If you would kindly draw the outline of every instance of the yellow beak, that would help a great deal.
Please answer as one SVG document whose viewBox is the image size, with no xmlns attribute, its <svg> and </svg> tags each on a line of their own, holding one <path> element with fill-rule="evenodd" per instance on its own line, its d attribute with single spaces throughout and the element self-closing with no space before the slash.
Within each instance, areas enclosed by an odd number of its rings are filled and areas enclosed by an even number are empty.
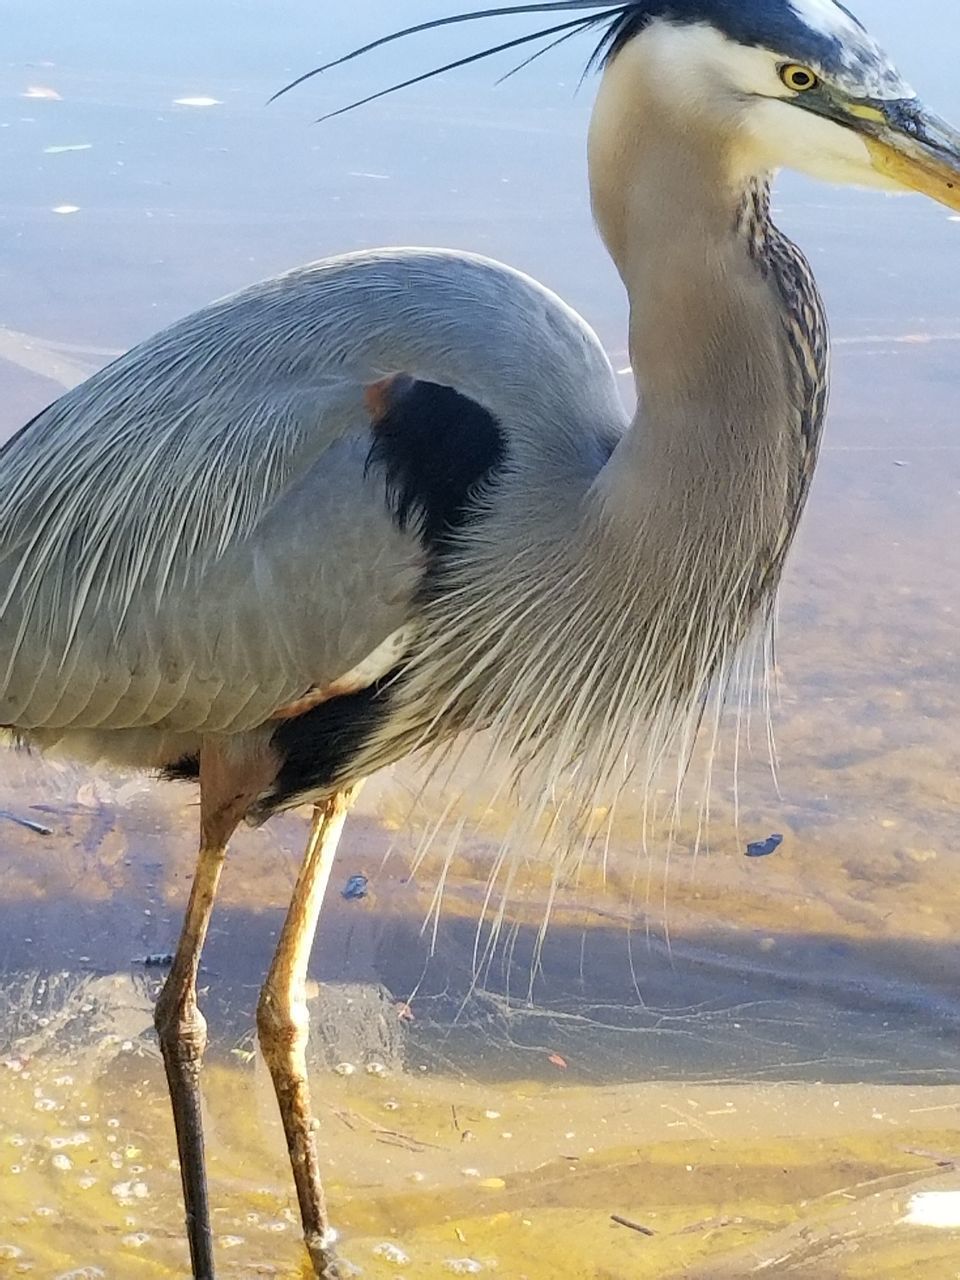
<svg viewBox="0 0 960 1280">
<path fill-rule="evenodd" d="M 869 150 L 874 168 L 895 185 L 922 193 L 952 209 L 960 211 L 960 135 L 913 99 L 872 105 L 868 111 L 856 111 L 858 127 Z"/>
</svg>

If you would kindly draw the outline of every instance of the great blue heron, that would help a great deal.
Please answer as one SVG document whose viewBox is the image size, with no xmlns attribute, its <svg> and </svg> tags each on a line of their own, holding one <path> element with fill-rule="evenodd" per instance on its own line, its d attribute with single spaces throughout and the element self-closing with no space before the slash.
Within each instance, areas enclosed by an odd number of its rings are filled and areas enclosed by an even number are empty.
<svg viewBox="0 0 960 1280">
<path fill-rule="evenodd" d="M 195 978 L 228 841 L 236 827 L 308 801 L 315 806 L 310 841 L 258 1010 L 259 1037 L 277 1091 L 310 1257 L 320 1278 L 338 1274 L 320 1180 L 305 1066 L 305 971 L 332 858 L 352 796 L 367 774 L 427 742 L 487 726 L 522 760 L 539 759 L 545 784 L 576 772 L 579 787 L 597 784 L 641 725 L 656 756 L 694 725 L 706 694 L 757 619 L 768 614 L 816 461 L 827 390 L 827 331 L 807 262 L 769 218 L 769 173 L 785 164 L 827 179 L 920 192 L 960 209 L 960 137 L 927 112 L 860 24 L 835 0 L 558 0 L 449 18 L 457 22 L 505 12 L 577 11 L 541 35 L 602 29 L 602 79 L 589 137 L 590 182 L 596 220 L 630 297 L 630 353 L 641 397 L 632 421 L 623 412 L 609 363 L 591 329 L 559 299 L 526 276 L 480 256 L 400 248 L 329 259 L 263 282 L 195 313 L 134 349 L 42 412 L 0 451 L 0 722 L 30 745 L 200 780 L 202 845 L 182 933 L 155 1015 L 176 1122 L 193 1276 L 212 1277 L 214 1266 L 200 1124 L 199 1070 L 206 1037 Z"/>
</svg>

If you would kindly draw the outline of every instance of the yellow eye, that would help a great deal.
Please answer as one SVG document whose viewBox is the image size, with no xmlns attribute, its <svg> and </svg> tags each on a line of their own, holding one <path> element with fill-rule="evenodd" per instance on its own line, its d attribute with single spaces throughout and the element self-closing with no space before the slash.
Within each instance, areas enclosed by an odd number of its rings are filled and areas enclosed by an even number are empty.
<svg viewBox="0 0 960 1280">
<path fill-rule="evenodd" d="M 816 74 L 808 67 L 798 64 L 783 64 L 779 70 L 780 77 L 785 86 L 793 91 L 800 93 L 809 91 L 817 87 L 820 82 Z"/>
</svg>

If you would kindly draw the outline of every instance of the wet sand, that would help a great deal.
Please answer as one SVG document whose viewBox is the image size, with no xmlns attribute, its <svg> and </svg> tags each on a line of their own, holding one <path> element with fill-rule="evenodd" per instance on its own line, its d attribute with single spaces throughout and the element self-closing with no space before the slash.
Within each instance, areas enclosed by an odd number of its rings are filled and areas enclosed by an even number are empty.
<svg viewBox="0 0 960 1280">
<path fill-rule="evenodd" d="M 495 960 L 473 985 L 477 884 L 486 860 L 479 836 L 456 860 L 434 946 L 420 931 L 437 871 L 428 864 L 411 883 L 395 821 L 405 775 L 373 788 L 345 843 L 334 889 L 359 872 L 370 876 L 368 897 L 354 902 L 332 893 L 311 967 L 311 1058 L 328 1192 L 347 1256 L 367 1276 L 447 1276 L 453 1262 L 512 1277 L 741 1277 L 766 1263 L 778 1276 L 956 1276 L 960 1233 L 904 1224 L 914 1195 L 960 1188 L 960 1072 L 957 1067 L 955 903 L 947 860 L 875 848 L 868 873 L 836 858 L 837 831 L 791 832 L 778 854 L 759 863 L 728 851 L 671 855 L 667 901 L 630 899 L 636 858 L 613 857 L 605 879 L 588 871 L 557 907 L 530 996 L 528 992 L 546 871 L 531 865 Z M 152 962 L 172 948 L 191 870 L 195 808 L 190 791 L 14 758 L 4 807 L 54 829 L 49 837 L 3 823 L 0 1096 L 4 1124 L 0 1241 L 21 1273 L 56 1277 L 88 1265 L 108 1276 L 177 1276 L 186 1265 L 172 1133 L 150 1012 L 163 970 Z M 232 854 L 200 979 L 212 1036 L 204 1082 L 216 1220 L 224 1274 L 303 1276 L 293 1194 L 269 1080 L 256 1051 L 253 1011 L 307 824 L 294 814 L 242 836 Z M 663 881 L 664 860 L 653 857 L 644 874 Z M 612 1222 L 614 1213 L 654 1232 L 652 1236 Z"/>
<path fill-rule="evenodd" d="M 793 1085 L 621 1086 L 598 1089 L 527 1081 L 504 1087 L 417 1073 L 325 1078 L 321 1106 L 327 1186 L 344 1238 L 344 1254 L 366 1277 L 496 1274 L 526 1280 L 559 1276 L 719 1280 L 761 1271 L 826 1280 L 834 1276 L 955 1277 L 957 1236 L 904 1223 L 917 1194 L 960 1190 L 955 1122 L 960 1093 L 956 1088 L 865 1088 Z M 168 1136 L 161 1105 L 162 1070 L 155 1059 L 118 1045 L 118 1056 L 91 1073 L 90 1062 L 58 1064 L 56 1076 L 26 1068 L 2 1081 L 3 1110 L 18 1117 L 4 1141 L 5 1213 L 0 1248 L 11 1274 L 84 1275 L 173 1277 L 184 1270 L 177 1169 L 162 1152 Z M 304 1277 L 294 1202 L 282 1191 L 288 1171 L 266 1070 L 220 1068 L 207 1073 L 210 1167 L 216 1194 L 215 1221 L 223 1272 L 228 1275 Z M 613 1214 L 645 1230 L 615 1223 Z"/>
</svg>

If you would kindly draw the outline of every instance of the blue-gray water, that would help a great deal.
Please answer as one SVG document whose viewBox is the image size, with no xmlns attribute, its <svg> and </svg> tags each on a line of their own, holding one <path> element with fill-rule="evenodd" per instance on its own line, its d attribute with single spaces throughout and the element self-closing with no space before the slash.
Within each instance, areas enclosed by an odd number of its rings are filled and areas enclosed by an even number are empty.
<svg viewBox="0 0 960 1280">
<path fill-rule="evenodd" d="M 335 883 L 364 870 L 374 891 L 362 904 L 333 897 L 314 960 L 316 1041 L 361 1068 L 350 1078 L 317 1073 L 331 1203 L 365 1276 L 403 1273 L 373 1250 L 392 1238 L 411 1255 L 407 1276 L 448 1275 L 447 1261 L 472 1256 L 502 1276 L 742 1276 L 742 1248 L 791 1260 L 789 1275 L 954 1278 L 960 1269 L 956 1235 L 895 1227 L 907 1191 L 957 1153 L 960 733 L 955 608 L 960 595 L 960 375 L 960 221 L 924 200 L 829 189 L 787 174 L 777 188 L 778 219 L 810 255 L 826 298 L 835 340 L 834 400 L 821 467 L 784 593 L 780 647 L 779 794 L 761 751 L 743 766 L 740 831 L 733 828 L 729 779 L 719 778 L 709 853 L 674 852 L 669 871 L 625 818 L 606 885 L 594 879 L 569 892 L 549 938 L 532 1006 L 525 1004 L 539 898 L 520 911 L 514 946 L 469 996 L 479 846 L 462 854 L 432 960 L 419 928 L 430 887 L 406 884 L 402 831 L 409 776 L 380 783 L 347 838 Z M 537 275 L 585 313 L 623 367 L 626 304 L 590 222 L 583 152 L 594 81 L 577 86 L 591 39 L 576 39 L 497 86 L 524 51 L 454 73 L 319 126 L 313 118 L 394 81 L 536 26 L 529 17 L 430 34 L 318 78 L 268 107 L 266 98 L 297 74 L 393 27 L 447 12 L 441 3 L 55 3 L 4 0 L 0 109 L 0 436 L 10 432 L 77 378 L 180 314 L 252 280 L 326 253 L 382 244 L 438 244 L 484 251 Z M 148 1026 L 155 975 L 136 961 L 172 949 L 190 867 L 196 812 L 190 792 L 7 757 L 1 803 L 54 829 L 44 837 L 0 820 L 0 1054 L 0 1264 L 48 1277 L 89 1265 L 109 1277 L 169 1276 L 184 1266 L 171 1131 Z M 268 1089 L 249 1057 L 254 1003 L 304 834 L 294 815 L 238 840 L 204 966 L 214 1043 L 209 1086 L 213 1182 L 225 1275 L 300 1274 L 290 1186 Z M 932 107 L 960 121 L 956 11 L 944 2 L 863 2 L 858 9 Z M 816 1234 L 844 1202 L 861 1216 L 838 1220 L 825 1237 L 852 1240 L 858 1254 L 816 1253 L 789 1234 L 793 1223 Z M 652 1219 L 658 1242 L 610 1236 L 609 1211 Z M 741 844 L 778 830 L 787 838 L 770 859 L 744 860 Z M 385 1060 L 385 1079 L 362 1071 L 368 1058 Z M 409 1000 L 417 1021 L 401 1020 L 393 1002 Z"/>
</svg>

